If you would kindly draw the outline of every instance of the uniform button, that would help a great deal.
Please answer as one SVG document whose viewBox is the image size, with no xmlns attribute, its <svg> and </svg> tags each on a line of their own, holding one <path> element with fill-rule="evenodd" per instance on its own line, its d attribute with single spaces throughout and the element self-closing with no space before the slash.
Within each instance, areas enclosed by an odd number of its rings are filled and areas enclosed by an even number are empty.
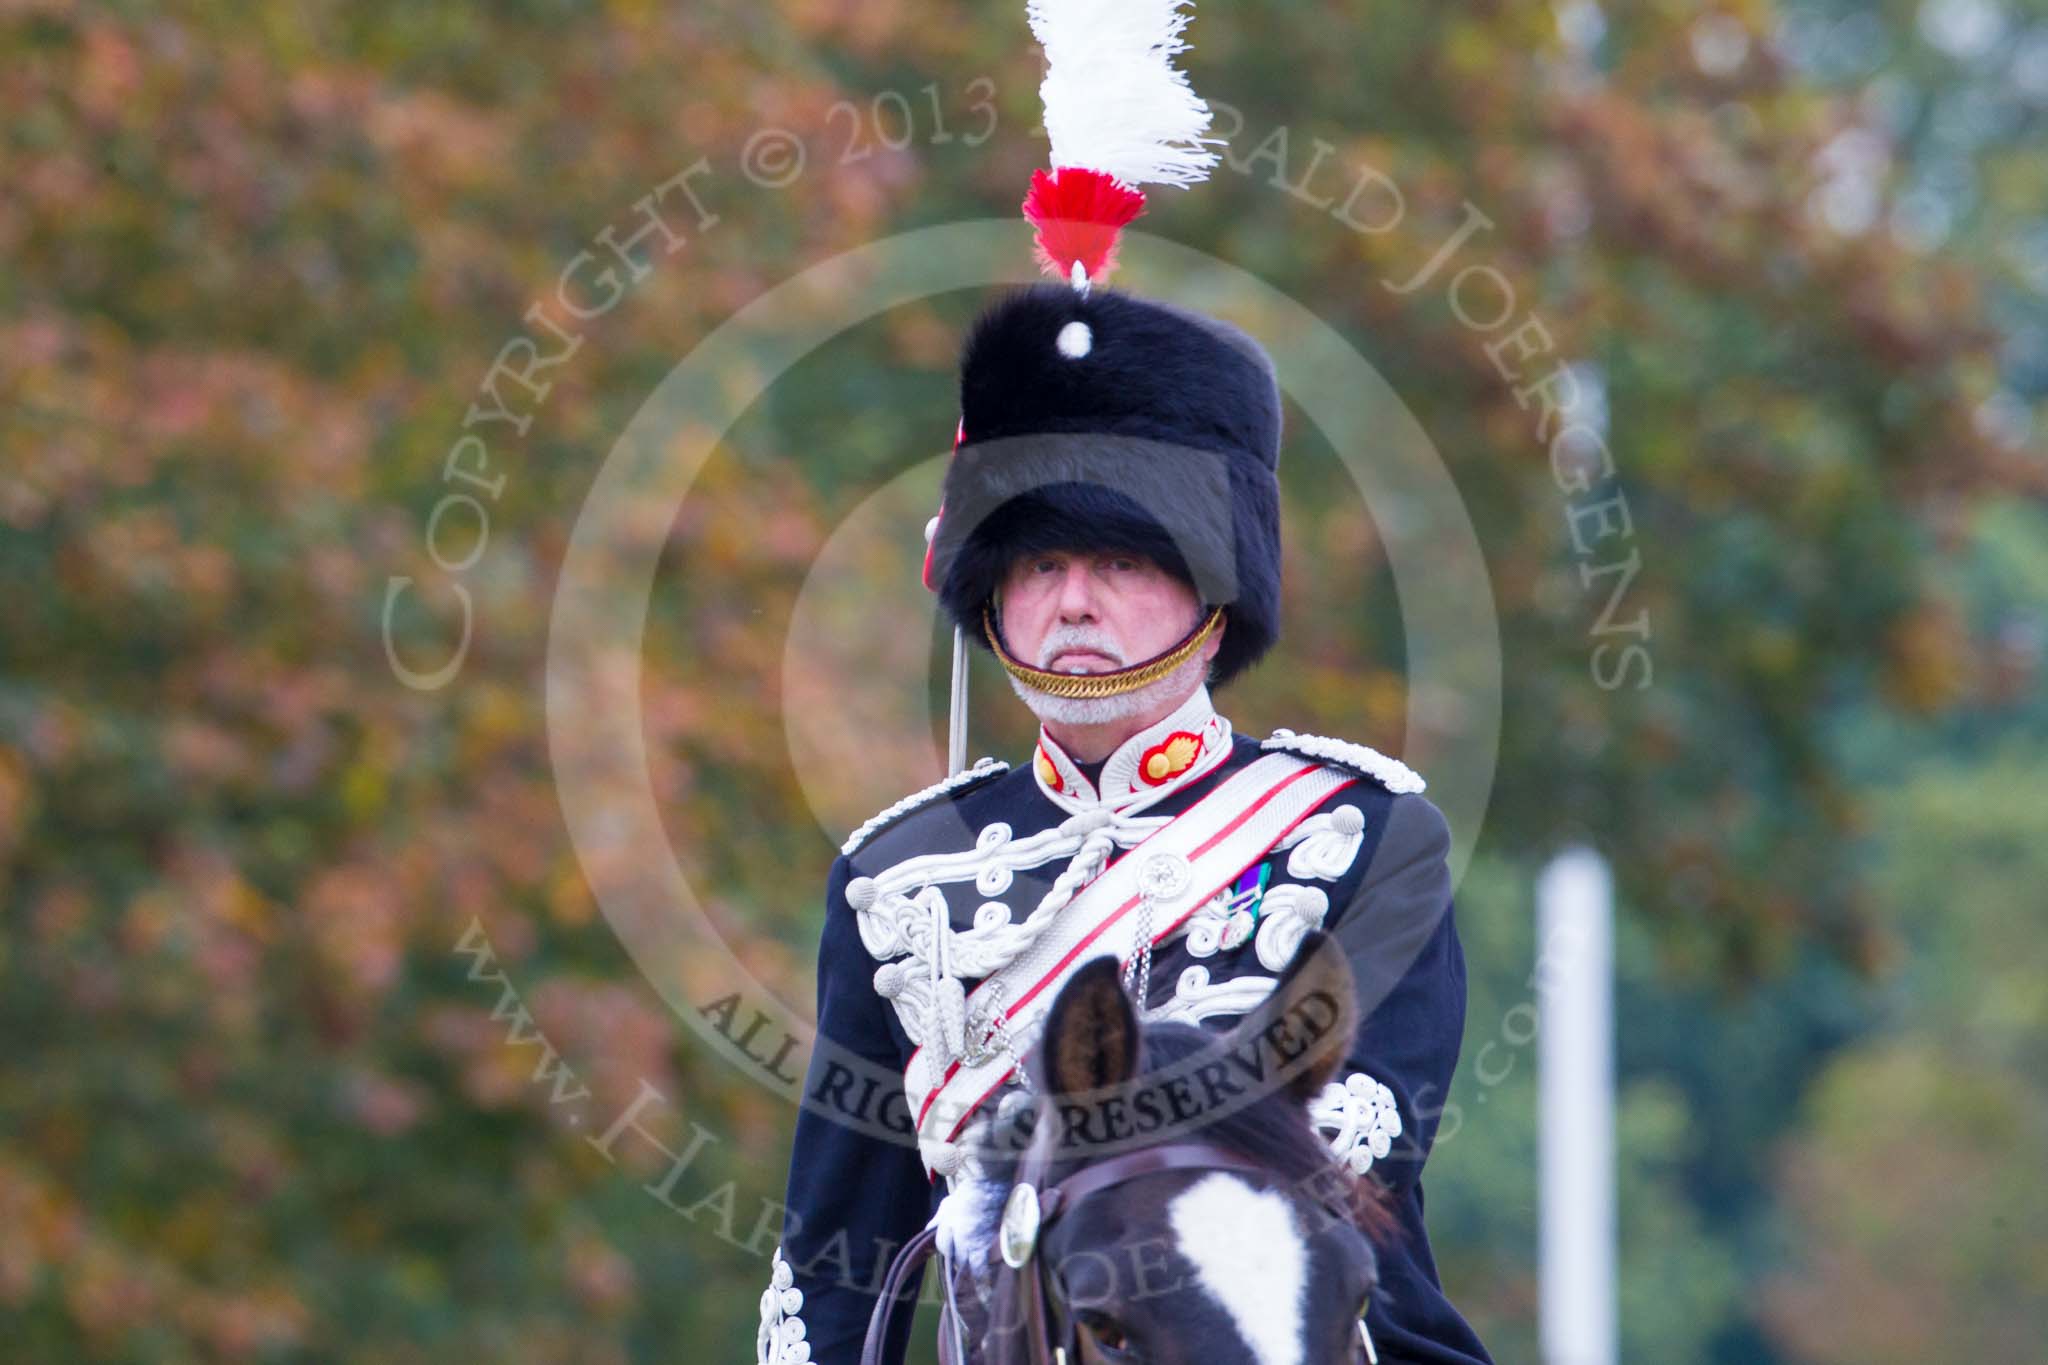
<svg viewBox="0 0 2048 1365">
<path fill-rule="evenodd" d="M 1141 891 L 1157 900 L 1170 900 L 1185 891 L 1191 879 L 1191 872 L 1186 859 L 1174 853 L 1160 852 L 1149 856 L 1139 874 Z"/>
</svg>

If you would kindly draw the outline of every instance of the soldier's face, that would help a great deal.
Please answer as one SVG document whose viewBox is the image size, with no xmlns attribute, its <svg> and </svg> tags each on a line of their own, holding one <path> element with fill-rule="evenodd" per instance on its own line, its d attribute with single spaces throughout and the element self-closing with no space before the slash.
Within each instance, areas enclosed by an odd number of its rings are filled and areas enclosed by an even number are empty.
<svg viewBox="0 0 2048 1365">
<path fill-rule="evenodd" d="M 1004 638 L 1015 657 L 1040 668 L 1067 673 L 1102 673 L 1150 659 L 1181 641 L 1199 623 L 1199 599 L 1193 588 L 1146 557 L 1125 552 L 1052 552 L 1020 557 L 1006 575 L 1000 592 L 999 617 Z M 1200 658 L 1212 659 L 1221 636 L 1206 639 Z"/>
</svg>

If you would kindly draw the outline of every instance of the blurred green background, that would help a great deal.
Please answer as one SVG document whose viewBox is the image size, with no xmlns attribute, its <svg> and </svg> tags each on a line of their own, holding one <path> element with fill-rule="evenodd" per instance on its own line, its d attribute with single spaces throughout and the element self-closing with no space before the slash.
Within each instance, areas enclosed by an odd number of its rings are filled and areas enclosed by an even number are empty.
<svg viewBox="0 0 2048 1365">
<path fill-rule="evenodd" d="M 1045 150 L 1023 4 L 781 3 L 6 4 L 0 10 L 0 1349 L 6 1361 L 746 1361 L 767 1261 L 739 1244 L 783 1180 L 792 1111 L 708 1055 L 635 969 L 593 901 L 561 823 L 542 707 L 550 593 L 578 507 L 611 443 L 660 377 L 732 312 L 811 263 L 914 226 L 1012 214 Z M 2037 1361 L 2048 1338 L 2048 709 L 2040 674 L 2048 607 L 2048 5 L 2038 1 L 1372 4 L 1236 0 L 1197 13 L 1183 65 L 1233 141 L 1210 184 L 1157 194 L 1140 228 L 1209 251 L 1308 303 L 1379 368 L 1441 450 L 1479 531 L 1499 608 L 1507 702 L 1498 783 L 1458 905 L 1473 980 L 1466 1055 L 1495 1042 L 1488 1081 L 1463 1068 L 1428 1181 L 1432 1237 L 1448 1288 L 1501 1361 L 1536 1360 L 1534 1058 L 1511 1012 L 1533 999 L 1532 877 L 1567 842 L 1596 843 L 1618 874 L 1623 1355 L 1632 1362 Z M 665 812 L 715 915 L 788 1000 L 808 1000 L 820 881 L 837 838 L 806 800 L 820 783 L 876 806 L 933 778 L 885 731 L 853 773 L 797 774 L 785 737 L 783 663 L 797 591 L 831 531 L 881 485 L 951 444 L 955 347 L 982 294 L 953 293 L 862 323 L 784 375 L 725 438 L 665 541 L 642 678 Z M 1285 725 L 1399 749 L 1410 699 L 1385 555 L 1332 450 L 1290 422 L 1288 635 L 1274 661 L 1221 698 L 1244 731 Z M 1468 215 L 1489 221 L 1461 259 L 1495 269 L 1601 409 L 1617 475 L 1573 494 L 1553 479 L 1536 408 L 1441 286 L 1395 294 Z M 617 1113 L 646 1082 L 678 1102 L 649 1123 L 717 1133 L 671 1210 L 642 1191 L 661 1164 L 606 1160 L 566 1123 L 465 936 L 475 928 L 555 1055 Z M 583 252 L 699 159 L 708 226 L 670 197 L 687 242 L 646 241 L 616 307 L 573 320 L 604 288 Z M 580 340 L 538 383 L 492 382 L 507 419 L 474 418 L 499 351 L 522 333 L 557 351 L 533 309 Z M 451 489 L 478 496 L 489 537 L 459 574 L 429 558 L 428 520 Z M 1363 167 L 1399 188 L 1399 221 L 1358 232 L 1334 215 Z M 975 748 L 1015 756 L 1029 730 L 983 676 Z M 488 436 L 494 488 L 443 483 L 443 464 L 467 430 Z M 1631 531 L 1574 547 L 1572 510 L 1619 496 Z M 803 145 L 801 166 L 743 172 L 749 139 L 779 127 Z M 465 617 L 474 631 L 445 686 L 401 686 L 385 647 L 419 671 L 450 658 Z M 824 678 L 802 704 L 858 710 L 877 678 Z M 459 562 L 479 531 L 455 509 L 433 543 Z"/>
</svg>

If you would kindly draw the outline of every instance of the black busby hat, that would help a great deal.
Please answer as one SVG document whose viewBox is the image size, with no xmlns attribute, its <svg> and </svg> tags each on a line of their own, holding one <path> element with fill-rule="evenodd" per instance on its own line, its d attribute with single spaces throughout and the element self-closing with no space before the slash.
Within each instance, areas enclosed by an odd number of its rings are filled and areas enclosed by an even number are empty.
<svg viewBox="0 0 2048 1365">
<path fill-rule="evenodd" d="M 1119 291 L 1038 284 L 1012 293 L 987 310 L 971 328 L 961 363 L 959 440 L 946 476 L 928 575 L 950 617 L 980 640 L 983 611 L 1008 567 L 1021 555 L 1053 549 L 1124 549 L 1147 556 L 1194 587 L 1205 605 L 1227 607 L 1227 624 L 1213 672 L 1219 686 L 1260 658 L 1278 636 L 1280 579 L 1277 463 L 1281 431 L 1279 392 L 1271 361 L 1259 344 L 1229 323 Z"/>
<path fill-rule="evenodd" d="M 1054 169 L 1036 171 L 1022 210 L 1034 226 L 1038 263 L 1064 284 L 1026 287 L 1001 299 L 976 321 L 962 350 L 959 429 L 928 551 L 924 580 L 965 634 L 982 641 L 984 612 L 1008 567 L 1022 554 L 1050 549 L 1124 549 L 1142 553 L 1194 586 L 1206 605 L 1225 609 L 1226 625 L 1212 676 L 1220 685 L 1260 658 L 1278 636 L 1280 572 L 1277 461 L 1282 425 L 1272 360 L 1250 336 L 1220 319 L 1090 284 L 1113 270 L 1118 231 L 1144 209 L 1143 183 L 1189 184 L 1203 179 L 1218 157 L 1203 147 L 1209 114 L 1170 59 L 1182 50 L 1183 0 L 1103 5 L 1097 0 L 1030 0 L 1029 19 L 1048 60 L 1042 95 Z"/>
</svg>

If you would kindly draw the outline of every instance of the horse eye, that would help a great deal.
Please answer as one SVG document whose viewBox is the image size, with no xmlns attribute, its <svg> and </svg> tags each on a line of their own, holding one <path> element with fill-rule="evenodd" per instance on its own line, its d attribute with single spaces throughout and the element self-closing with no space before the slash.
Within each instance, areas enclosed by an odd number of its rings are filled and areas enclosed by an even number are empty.
<svg viewBox="0 0 2048 1365">
<path fill-rule="evenodd" d="M 1127 1350 L 1130 1343 L 1122 1327 L 1113 1319 L 1098 1312 L 1086 1312 L 1081 1315 L 1081 1322 L 1100 1347 L 1107 1352 L 1119 1354 Z"/>
</svg>

